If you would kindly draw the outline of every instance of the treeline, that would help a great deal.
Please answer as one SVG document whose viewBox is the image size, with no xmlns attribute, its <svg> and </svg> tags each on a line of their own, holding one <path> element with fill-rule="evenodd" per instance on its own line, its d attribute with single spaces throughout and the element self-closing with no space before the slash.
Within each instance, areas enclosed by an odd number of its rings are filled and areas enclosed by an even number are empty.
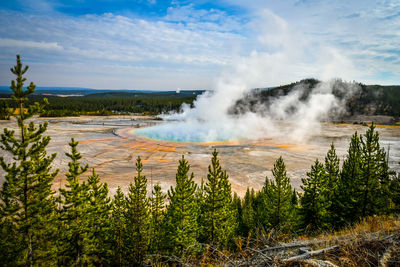
<svg viewBox="0 0 400 267">
<path fill-rule="evenodd" d="M 105 115 L 126 114 L 137 113 L 153 115 L 171 111 L 178 111 L 183 103 L 192 104 L 198 94 L 203 91 L 191 91 L 189 92 L 151 92 L 147 93 L 143 92 L 117 92 L 95 93 L 83 96 L 75 96 L 63 97 L 53 96 L 31 95 L 27 105 L 42 101 L 45 97 L 49 100 L 49 104 L 41 111 L 40 116 L 45 117 L 78 116 L 81 115 Z M 8 94 L 0 95 L 0 98 L 5 98 L 0 101 L 0 119 L 7 119 L 7 110 L 17 107 Z M 9 99 L 5 99 L 7 96 Z"/>
<path fill-rule="evenodd" d="M 69 144 L 71 149 L 67 154 L 69 161 L 65 187 L 56 192 L 52 190 L 53 181 L 58 172 L 51 167 L 56 154 L 47 155 L 46 149 L 51 137 L 43 136 L 47 128 L 47 123 L 37 125 L 24 122 L 45 107 L 37 103 L 26 108 L 27 96 L 36 90 L 33 82 L 23 91 L 23 75 L 26 71 L 17 56 L 17 65 L 11 70 L 17 77 L 11 87 L 20 110 L 15 116 L 18 122 L 19 134 L 5 128 L 0 140 L 3 152 L 11 155 L 9 162 L 0 156 L 0 164 L 5 174 L 5 180 L 0 192 L 0 263 L 5 266 L 133 266 L 162 263 L 179 263 L 189 259 L 201 261 L 203 257 L 213 258 L 209 253 L 211 248 L 228 253 L 238 251 L 246 240 L 255 239 L 272 231 L 288 235 L 313 234 L 340 228 L 358 221 L 367 216 L 396 213 L 400 212 L 400 177 L 389 170 L 385 151 L 379 146 L 379 136 L 373 124 L 363 136 L 356 133 L 352 136 L 347 155 L 341 167 L 333 143 L 323 162 L 316 160 L 302 182 L 302 194 L 291 187 L 284 162 L 281 157 L 274 163 L 272 180 L 267 178 L 264 186 L 259 192 L 249 189 L 243 199 L 232 193 L 228 175 L 219 162 L 217 150 L 213 152 L 206 179 L 199 185 L 194 182 L 194 174 L 190 172 L 190 166 L 183 156 L 179 163 L 176 174 L 176 184 L 165 195 L 158 184 L 153 187 L 151 197 L 147 195 L 148 187 L 140 156 L 136 162 L 136 173 L 125 195 L 120 187 L 114 196 L 110 198 L 107 184 L 101 182 L 93 168 L 86 182 L 78 178 L 89 170 L 89 166 L 80 163 L 82 157 L 77 148 L 78 144 L 73 138 Z"/>
</svg>

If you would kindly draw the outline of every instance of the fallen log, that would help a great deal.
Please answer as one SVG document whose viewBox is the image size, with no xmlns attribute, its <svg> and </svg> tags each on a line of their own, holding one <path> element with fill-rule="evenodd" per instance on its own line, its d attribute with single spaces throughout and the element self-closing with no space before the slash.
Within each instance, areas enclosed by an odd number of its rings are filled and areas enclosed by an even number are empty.
<svg viewBox="0 0 400 267">
<path fill-rule="evenodd" d="M 341 246 L 338 245 L 336 245 L 334 246 L 318 250 L 312 251 L 302 254 L 295 256 L 289 258 L 284 260 L 284 262 L 287 262 L 300 260 L 307 259 L 313 256 L 315 256 L 326 253 L 327 252 L 337 249 Z"/>
<path fill-rule="evenodd" d="M 272 247 L 265 248 L 261 250 L 260 251 L 260 252 L 265 253 L 270 252 L 274 252 L 284 250 L 296 249 L 297 248 L 306 247 L 310 245 L 314 245 L 314 243 L 312 242 L 305 242 L 301 243 L 297 243 L 285 245 L 276 246 Z"/>
</svg>

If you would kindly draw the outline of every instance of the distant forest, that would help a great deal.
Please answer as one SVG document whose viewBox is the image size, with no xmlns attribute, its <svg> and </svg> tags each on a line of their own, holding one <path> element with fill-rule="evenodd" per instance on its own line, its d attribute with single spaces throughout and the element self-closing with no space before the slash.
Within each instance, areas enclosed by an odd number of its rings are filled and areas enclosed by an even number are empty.
<svg viewBox="0 0 400 267">
<path fill-rule="evenodd" d="M 115 92 L 107 92 L 95 93 L 93 89 L 91 93 L 83 96 L 73 96 L 63 97 L 54 95 L 40 94 L 33 94 L 28 101 L 28 105 L 47 98 L 49 102 L 40 115 L 44 117 L 78 116 L 81 115 L 104 115 L 127 114 L 137 113 L 153 115 L 160 114 L 164 112 L 174 111 L 178 111 L 183 103 L 192 104 L 196 97 L 205 91 L 182 91 L 178 93 L 170 91 L 168 92 L 123 92 L 119 91 Z M 8 108 L 16 108 L 15 104 L 11 99 L 11 90 L 10 93 L 0 93 L 0 113 L 5 114 Z M 61 93 L 56 91 L 53 94 Z"/>
<path fill-rule="evenodd" d="M 28 103 L 32 104 L 36 101 L 40 101 L 44 98 L 48 99 L 49 103 L 40 115 L 46 117 L 74 116 L 85 115 L 106 115 L 139 113 L 153 115 L 171 111 L 178 111 L 183 103 L 192 105 L 197 96 L 205 92 L 200 90 L 175 92 L 171 91 L 166 92 L 126 91 L 113 91 L 82 89 L 64 91 L 47 89 L 37 92 L 31 96 Z M 352 96 L 346 96 L 345 104 L 347 113 L 339 116 L 366 115 L 384 115 L 393 116 L 397 122 L 400 116 L 400 86 L 365 85 L 357 82 L 358 89 Z M 231 112 L 237 114 L 249 110 L 254 110 L 260 104 L 267 106 L 274 98 L 286 95 L 295 90 L 301 85 L 302 91 L 301 100 L 306 100 L 311 91 L 321 82 L 315 79 L 306 79 L 298 82 L 273 88 L 260 88 L 252 90 L 241 99 L 231 108 Z M 16 105 L 11 101 L 11 91 L 7 92 L 3 88 L 0 92 L 0 118 L 6 118 L 6 110 Z M 345 87 L 351 84 L 337 80 L 333 89 L 333 94 L 339 98 L 344 98 Z M 67 95 L 76 94 L 76 96 L 57 96 L 58 93 Z"/>
</svg>

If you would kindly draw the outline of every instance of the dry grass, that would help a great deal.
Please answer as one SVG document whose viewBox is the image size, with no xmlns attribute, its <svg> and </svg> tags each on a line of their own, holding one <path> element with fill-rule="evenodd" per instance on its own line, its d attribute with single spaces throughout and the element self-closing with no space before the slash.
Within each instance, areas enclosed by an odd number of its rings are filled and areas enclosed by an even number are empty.
<svg viewBox="0 0 400 267">
<path fill-rule="evenodd" d="M 373 216 L 365 219 L 361 222 L 353 226 L 331 234 L 321 235 L 311 241 L 313 249 L 319 249 L 338 245 L 338 247 L 328 253 L 324 253 L 316 256 L 311 259 L 287 262 L 282 264 L 282 266 L 367 266 L 400 266 L 400 220 L 398 216 L 382 217 L 377 217 Z"/>
</svg>

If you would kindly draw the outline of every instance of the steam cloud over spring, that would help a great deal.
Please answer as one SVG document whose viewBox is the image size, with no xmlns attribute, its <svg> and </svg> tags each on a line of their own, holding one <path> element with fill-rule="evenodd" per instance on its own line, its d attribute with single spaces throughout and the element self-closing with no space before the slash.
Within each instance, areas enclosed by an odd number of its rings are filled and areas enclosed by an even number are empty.
<svg viewBox="0 0 400 267">
<path fill-rule="evenodd" d="M 162 117 L 169 122 L 151 127 L 134 131 L 138 134 L 144 135 L 150 138 L 183 142 L 202 142 L 225 141 L 240 139 L 251 139 L 280 138 L 293 141 L 305 141 L 313 135 L 318 133 L 320 128 L 320 122 L 345 112 L 344 105 L 347 97 L 352 95 L 358 88 L 358 84 L 348 83 L 343 83 L 337 80 L 332 80 L 327 82 L 321 82 L 314 88 L 305 100 L 302 99 L 307 88 L 301 83 L 287 95 L 276 97 L 267 105 L 260 103 L 251 110 L 244 106 L 239 114 L 233 114 L 232 109 L 238 100 L 242 99 L 250 89 L 230 87 L 233 92 L 237 89 L 237 94 L 229 94 L 229 90 L 222 86 L 214 92 L 207 92 L 197 98 L 192 109 L 189 105 L 184 105 L 180 113 L 167 114 Z M 333 89 L 340 90 L 344 97 L 339 98 L 334 95 Z"/>
</svg>

